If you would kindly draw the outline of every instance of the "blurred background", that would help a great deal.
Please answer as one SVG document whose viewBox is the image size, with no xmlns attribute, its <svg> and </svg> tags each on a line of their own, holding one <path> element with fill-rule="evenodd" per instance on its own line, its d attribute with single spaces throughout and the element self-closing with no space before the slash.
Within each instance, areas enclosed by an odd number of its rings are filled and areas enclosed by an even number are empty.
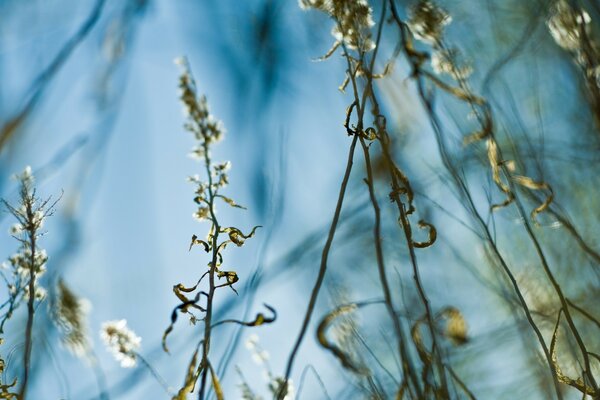
<svg viewBox="0 0 600 400">
<path fill-rule="evenodd" d="M 122 319 L 143 339 L 140 353 L 173 389 L 180 387 L 202 328 L 181 316 L 169 338 L 170 355 L 163 352 L 160 339 L 178 302 L 171 288 L 179 282 L 191 287 L 205 270 L 208 257 L 197 247 L 188 252 L 191 235 L 206 236 L 208 224 L 194 221 L 194 187 L 185 178 L 202 172 L 203 166 L 187 156 L 195 141 L 182 127 L 185 118 L 179 99 L 177 57 L 187 55 L 200 92 L 207 95 L 211 111 L 226 127 L 225 140 L 213 148 L 215 161 L 231 160 L 229 195 L 249 210 L 219 208 L 220 221 L 244 230 L 263 225 L 243 248 L 227 248 L 224 260 L 239 274 L 238 295 L 226 289 L 218 293 L 217 318 L 251 319 L 268 304 L 279 312 L 275 323 L 254 328 L 220 327 L 211 349 L 227 398 L 241 398 L 243 380 L 265 399 L 270 397 L 265 369 L 280 377 L 302 321 L 337 198 L 351 139 L 342 125 L 353 96 L 338 90 L 345 77 L 346 64 L 339 52 L 323 62 L 315 61 L 331 48 L 333 23 L 323 12 L 300 10 L 296 1 L 262 0 L 209 2 L 145 0 L 27 1 L 1 0 L 0 9 L 0 196 L 13 204 L 18 201 L 17 182 L 10 177 L 31 165 L 40 197 L 61 197 L 40 244 L 49 254 L 48 272 L 41 283 L 50 289 L 59 278 L 90 304 L 89 332 L 102 374 L 66 350 L 44 302 L 36 315 L 31 399 L 96 399 L 103 384 L 113 399 L 168 398 L 144 364 L 124 370 L 104 348 L 98 333 L 103 321 Z M 556 213 L 542 213 L 537 230 L 553 269 L 570 298 L 596 317 L 600 317 L 598 169 L 598 110 L 590 93 L 590 78 L 568 51 L 556 44 L 547 26 L 553 3 L 545 1 L 467 0 L 439 3 L 452 17 L 444 36 L 473 70 L 468 80 L 474 92 L 486 98 L 492 106 L 500 143 L 521 172 L 553 186 Z M 418 253 L 423 282 L 434 310 L 456 307 L 468 324 L 468 342 L 461 346 L 445 343 L 444 353 L 479 399 L 547 399 L 552 393 L 536 341 L 515 304 L 515 296 L 458 195 L 439 156 L 438 146 L 404 55 L 395 56 L 399 31 L 386 21 L 376 70 L 395 59 L 393 72 L 375 85 L 388 121 L 396 161 L 412 182 L 418 214 L 438 227 L 437 244 Z M 339 361 L 318 346 L 314 333 L 319 319 L 339 303 L 382 298 L 374 257 L 371 212 L 362 158 L 357 156 L 318 308 L 292 374 L 295 389 L 306 399 L 329 398 L 369 398 L 369 385 L 341 368 Z M 498 247 L 511 266 L 548 342 L 555 323 L 556 302 L 516 210 L 510 207 L 491 213 L 488 206 L 503 200 L 492 180 L 482 144 L 463 146 L 461 140 L 475 129 L 468 105 L 438 91 L 434 99 L 447 144 Z M 391 330 L 383 307 L 370 306 L 347 321 L 358 357 L 372 368 L 382 392 L 392 396 L 398 360 L 390 349 Z M 382 174 L 376 176 L 384 215 L 384 244 L 393 292 L 407 327 L 422 314 L 397 217 L 387 198 L 389 187 Z M 7 325 L 0 353 L 6 361 L 5 382 L 19 375 L 26 311 L 24 306 Z M 4 210 L 0 215 L 0 257 L 7 259 L 19 245 L 7 232 L 14 219 Z M 592 1 L 580 5 L 591 15 L 590 36 L 598 37 L 599 6 Z M 580 329 L 598 350 L 597 326 L 582 317 Z M 579 368 L 565 349 L 563 372 L 576 376 Z M 244 345 L 254 333 L 268 356 L 256 357 L 257 349 Z M 396 2 L 403 17 L 412 2 Z M 565 387 L 566 398 L 581 398 L 581 394 Z M 525 196 L 529 210 L 540 204 Z M 375 17 L 382 5 L 373 1 Z"/>
</svg>

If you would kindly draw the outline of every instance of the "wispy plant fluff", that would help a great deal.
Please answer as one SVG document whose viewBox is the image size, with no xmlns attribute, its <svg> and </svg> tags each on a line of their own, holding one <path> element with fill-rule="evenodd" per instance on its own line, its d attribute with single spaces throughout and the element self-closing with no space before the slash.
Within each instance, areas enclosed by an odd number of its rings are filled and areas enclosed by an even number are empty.
<svg viewBox="0 0 600 400">
<path fill-rule="evenodd" d="M 367 0 L 299 0 L 299 4 L 302 9 L 308 9 L 313 8 L 319 10 L 328 14 L 336 23 L 332 30 L 332 34 L 336 40 L 332 50 L 334 50 L 343 42 L 349 49 L 357 49 L 361 51 L 368 51 L 373 50 L 375 44 L 371 38 L 370 28 L 374 25 L 372 14 L 372 9 Z"/>
<path fill-rule="evenodd" d="M 425 0 L 420 0 L 408 10 L 409 16 L 408 25 L 415 38 L 431 44 L 437 44 L 442 38 L 445 26 L 452 22 L 452 17 L 443 9 L 433 2 Z"/>
<path fill-rule="evenodd" d="M 108 321 L 103 324 L 100 333 L 101 338 L 109 351 L 112 353 L 116 360 L 120 362 L 121 367 L 126 368 L 130 368 L 136 366 L 137 353 L 141 345 L 141 338 L 135 334 L 132 330 L 127 327 L 127 322 L 124 318 L 120 320 Z"/>
<path fill-rule="evenodd" d="M 90 350 L 89 331 L 87 319 L 91 306 L 88 300 L 78 297 L 67 285 L 62 279 L 58 281 L 57 290 L 57 298 L 54 303 L 52 309 L 54 319 L 63 334 L 61 339 L 66 348 L 72 353 L 78 357 L 84 357 L 88 355 Z"/>
</svg>

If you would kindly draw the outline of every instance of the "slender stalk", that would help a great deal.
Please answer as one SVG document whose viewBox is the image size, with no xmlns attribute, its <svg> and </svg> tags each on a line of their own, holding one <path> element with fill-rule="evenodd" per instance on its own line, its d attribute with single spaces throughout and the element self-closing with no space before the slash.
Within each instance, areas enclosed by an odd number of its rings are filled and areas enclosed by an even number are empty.
<svg viewBox="0 0 600 400">
<path fill-rule="evenodd" d="M 216 196 L 216 189 L 213 189 L 213 182 L 211 170 L 211 162 L 207 138 L 203 141 L 205 166 L 208 177 L 209 204 L 209 208 L 212 224 L 212 256 L 209 273 L 209 287 L 206 310 L 204 321 L 204 335 L 202 357 L 201 364 L 202 374 L 198 396 L 198 400 L 203 400 L 206 387 L 206 383 L 208 371 L 209 356 L 210 346 L 212 317 L 214 296 L 216 288 L 215 281 L 215 275 L 217 270 L 218 254 L 219 249 L 218 244 L 218 240 L 220 228 L 214 208 L 214 200 Z"/>
<path fill-rule="evenodd" d="M 317 277 L 314 284 L 301 328 L 288 359 L 285 374 L 284 385 L 277 396 L 278 400 L 282 400 L 287 386 L 287 382 L 291 374 L 294 362 L 309 325 L 316 303 L 317 298 L 324 279 L 327 268 L 327 264 L 330 251 L 336 231 L 342 208 L 347 186 L 351 173 L 356 145 L 358 140 L 358 135 L 354 135 L 349 150 L 347 163 L 340 189 L 333 218 L 325 245 L 322 252 L 320 265 Z"/>
<path fill-rule="evenodd" d="M 362 137 L 360 139 L 362 147 L 367 171 L 367 178 L 366 182 L 368 186 L 371 201 L 375 216 L 375 220 L 373 229 L 374 241 L 378 271 L 383 292 L 386 306 L 394 327 L 398 340 L 399 351 L 402 359 L 402 367 L 404 375 L 409 377 L 414 387 L 413 388 L 418 396 L 422 398 L 422 393 L 420 385 L 414 369 L 410 360 L 410 356 L 406 348 L 406 341 L 397 312 L 394 308 L 392 296 L 387 278 L 381 240 L 381 214 L 379 205 L 374 192 L 372 166 L 369 153 L 369 149 Z"/>
<path fill-rule="evenodd" d="M 34 304 L 35 300 L 36 254 L 36 242 L 37 228 L 34 223 L 33 197 L 27 193 L 25 187 L 23 187 L 22 197 L 26 207 L 26 216 L 28 223 L 27 229 L 29 238 L 29 244 L 31 251 L 29 263 L 29 285 L 28 283 L 29 296 L 27 304 L 27 319 L 25 337 L 25 342 L 23 358 L 23 369 L 24 367 L 23 380 L 19 392 L 19 400 L 25 400 L 27 392 L 30 373 L 30 367 L 32 348 L 32 342 L 33 326 L 35 309 Z"/>
</svg>

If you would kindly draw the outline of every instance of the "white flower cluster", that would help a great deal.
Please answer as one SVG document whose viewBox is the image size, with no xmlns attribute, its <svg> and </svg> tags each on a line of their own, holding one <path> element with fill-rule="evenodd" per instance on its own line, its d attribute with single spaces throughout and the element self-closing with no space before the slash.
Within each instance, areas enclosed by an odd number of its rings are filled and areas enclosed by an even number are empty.
<svg viewBox="0 0 600 400">
<path fill-rule="evenodd" d="M 252 352 L 252 357 L 254 361 L 257 365 L 262 365 L 267 363 L 270 358 L 270 356 L 268 352 L 262 349 L 258 343 L 259 338 L 257 334 L 250 335 L 245 344 L 247 349 Z"/>
<path fill-rule="evenodd" d="M 432 45 L 436 45 L 441 40 L 445 26 L 452 22 L 452 18 L 449 14 L 434 3 L 426 0 L 422 0 L 408 10 L 409 17 L 408 24 L 409 28 L 415 37 L 420 40 Z"/>
<path fill-rule="evenodd" d="M 264 367 L 264 373 L 268 386 L 269 390 L 274 396 L 278 396 L 285 382 L 285 378 L 275 376 L 270 369 L 268 362 L 270 357 L 269 353 L 262 348 L 259 343 L 259 338 L 257 334 L 253 334 L 248 337 L 245 343 L 246 348 L 252 353 L 252 357 L 255 363 Z M 284 393 L 283 400 L 294 400 L 295 394 L 293 383 L 290 378 L 287 383 Z M 260 397 L 255 396 L 247 385 L 241 385 L 248 398 L 256 399 L 260 399 Z"/>
<path fill-rule="evenodd" d="M 371 38 L 370 29 L 374 24 L 372 13 L 372 9 L 366 0 L 299 0 L 299 6 L 303 9 L 313 8 L 329 14 L 335 20 L 336 24 L 332 30 L 332 34 L 338 42 L 343 42 L 349 49 L 357 49 L 361 51 L 369 51 L 374 49 L 375 45 Z"/>
<path fill-rule="evenodd" d="M 46 251 L 37 246 L 37 238 L 41 237 L 40 231 L 43 227 L 45 218 L 51 212 L 45 208 L 47 202 L 40 203 L 34 195 L 34 179 L 31 168 L 27 166 L 22 173 L 14 176 L 21 184 L 21 197 L 19 207 L 14 207 L 5 202 L 5 205 L 18 221 L 10 227 L 9 233 L 18 240 L 21 244 L 17 252 L 8 258 L 1 266 L 2 270 L 10 271 L 10 279 L 3 273 L 8 285 L 9 295 L 14 306 L 18 305 L 21 298 L 28 300 L 30 296 L 30 282 L 33 271 L 34 298 L 39 301 L 43 300 L 46 296 L 46 291 L 39 283 L 39 279 L 46 271 L 46 265 L 48 258 Z M 32 243 L 36 244 L 32 250 Z"/>
<path fill-rule="evenodd" d="M 8 261 L 2 263 L 2 269 L 11 271 L 12 277 L 12 282 L 9 286 L 9 291 L 11 296 L 16 296 L 20 293 L 23 293 L 23 299 L 29 299 L 29 284 L 31 273 L 32 252 L 30 248 L 23 244 L 18 252 L 9 257 Z M 46 291 L 39 283 L 39 279 L 46 271 L 46 265 L 48 258 L 46 251 L 42 249 L 37 248 L 34 257 L 34 266 L 33 264 L 34 277 L 35 299 L 39 301 L 43 300 L 46 296 Z"/>
<path fill-rule="evenodd" d="M 109 351 L 111 351 L 116 360 L 120 362 L 121 367 L 125 368 L 129 368 L 136 365 L 136 351 L 141 347 L 141 338 L 127 327 L 127 322 L 124 318 L 120 320 L 108 321 L 103 323 L 100 335 Z"/>
<path fill-rule="evenodd" d="M 600 58 L 600 47 L 597 42 L 593 39 L 592 34 L 593 34 L 590 15 L 584 9 L 573 9 L 567 1 L 563 0 L 558 0 L 554 6 L 552 14 L 547 22 L 550 33 L 557 45 L 573 54 L 574 61 L 584 69 L 586 76 L 594 82 L 597 87 L 600 87 L 600 65 L 598 61 Z"/>
<path fill-rule="evenodd" d="M 588 13 L 584 10 L 574 10 L 567 1 L 559 0 L 553 8 L 553 12 L 547 23 L 550 32 L 556 43 L 562 48 L 566 50 L 576 52 L 581 49 L 582 33 L 591 34 L 591 27 L 590 25 L 591 19 Z"/>
</svg>

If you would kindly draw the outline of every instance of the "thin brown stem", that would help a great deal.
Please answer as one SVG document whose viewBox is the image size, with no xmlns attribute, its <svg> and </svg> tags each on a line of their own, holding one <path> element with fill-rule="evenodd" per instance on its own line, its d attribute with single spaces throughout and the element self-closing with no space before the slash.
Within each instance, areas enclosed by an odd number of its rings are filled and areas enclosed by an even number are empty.
<svg viewBox="0 0 600 400">
<path fill-rule="evenodd" d="M 322 252 L 320 265 L 316 281 L 313 287 L 310 298 L 301 328 L 287 362 L 284 384 L 282 385 L 282 389 L 278 395 L 278 399 L 282 400 L 293 366 L 297 354 L 305 335 L 316 305 L 316 301 L 326 273 L 328 259 L 330 251 L 336 231 L 342 208 L 345 195 L 353 164 L 353 159 L 358 137 L 356 134 L 352 140 L 349 151 L 347 163 L 344 175 L 340 189 L 336 206 L 326 242 Z"/>
</svg>

